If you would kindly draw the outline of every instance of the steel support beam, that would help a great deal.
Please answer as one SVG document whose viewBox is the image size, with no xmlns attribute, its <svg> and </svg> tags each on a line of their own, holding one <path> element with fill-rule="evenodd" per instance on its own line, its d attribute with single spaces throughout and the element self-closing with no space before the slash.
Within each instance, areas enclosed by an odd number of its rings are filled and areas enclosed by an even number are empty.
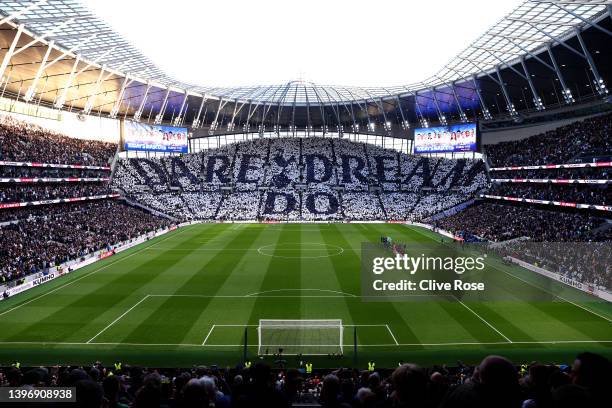
<svg viewBox="0 0 612 408">
<path fill-rule="evenodd" d="M 14 56 L 24 51 L 29 48 L 36 43 L 41 42 L 46 38 L 52 36 L 55 32 L 60 30 L 75 20 L 76 19 L 72 18 L 65 21 L 59 25 L 54 27 L 46 32 L 40 36 L 36 37 L 32 40 L 18 49 L 14 51 L 13 56 Z M 50 44 L 54 41 L 50 41 L 49 44 Z"/>
<path fill-rule="evenodd" d="M 68 78 L 60 94 L 53 105 L 58 109 L 62 109 L 64 104 L 66 100 L 68 90 L 71 86 L 75 78 L 76 70 L 81 58 L 80 53 L 75 59 Z"/>
<path fill-rule="evenodd" d="M 556 37 L 543 30 L 542 30 L 535 25 L 528 21 L 523 21 L 525 22 L 533 28 L 535 29 L 549 38 L 554 42 L 560 45 L 569 50 L 573 53 L 581 57 L 586 59 L 585 55 L 574 48 L 570 46 L 563 41 Z"/>
<path fill-rule="evenodd" d="M 593 59 L 583 39 L 579 29 L 575 30 L 576 35 L 584 54 L 585 58 L 587 61 L 592 72 L 594 77 L 593 81 L 595 88 L 601 96 L 607 95 L 609 92 L 605 84 L 603 79 L 600 75 Z"/>
<path fill-rule="evenodd" d="M 35 9 L 47 3 L 49 1 L 47 0 L 41 0 L 39 1 L 31 4 L 26 7 L 11 14 L 5 17 L 0 20 L 0 26 L 15 19 L 18 19 L 23 15 L 34 9 Z"/>
<path fill-rule="evenodd" d="M 100 70 L 99 74 L 94 87 L 94 92 L 89 97 L 85 105 L 84 109 L 84 113 L 89 114 L 94 106 L 96 95 L 97 95 L 102 84 L 106 78 L 110 77 L 110 73 L 105 79 L 104 76 L 106 67 L 107 66 L 103 65 Z"/>
<path fill-rule="evenodd" d="M 246 104 L 246 102 L 241 103 L 240 107 L 238 108 L 237 109 L 238 104 L 237 99 L 234 103 L 235 105 L 233 114 L 231 120 L 229 125 L 228 123 L 228 130 L 233 130 L 234 130 L 235 126 L 235 120 L 237 115 L 241 112 L 243 108 Z"/>
<path fill-rule="evenodd" d="M 183 110 L 185 107 L 189 95 L 188 90 L 185 90 L 185 94 L 180 106 L 180 108 L 178 114 L 175 118 L 174 121 L 174 125 L 177 126 L 181 125 L 181 124 L 183 120 Z"/>
<path fill-rule="evenodd" d="M 389 135 L 391 131 L 391 125 L 392 127 L 391 121 L 389 121 L 385 112 L 384 107 L 384 103 L 382 98 L 377 99 L 380 103 L 376 102 L 377 101 L 375 98 L 374 100 L 380 111 L 382 113 L 384 122 L 383 126 Z"/>
<path fill-rule="evenodd" d="M 432 93 L 432 98 L 434 102 L 434 105 L 436 108 L 438 115 L 439 122 L 443 125 L 447 125 L 447 120 L 440 107 L 439 104 L 436 94 L 435 88 L 431 87 L 433 88 L 430 88 L 430 92 Z"/>
<path fill-rule="evenodd" d="M 535 106 L 538 111 L 546 109 L 540 96 L 538 95 L 532 80 L 529 72 L 526 66 L 524 57 L 521 57 L 520 60 L 521 65 L 525 73 L 525 78 L 526 78 L 533 96 L 533 101 Z"/>
<path fill-rule="evenodd" d="M 140 121 L 145 106 L 148 95 L 152 86 L 150 82 L 147 82 L 145 92 L 140 103 L 138 108 L 134 114 L 134 115 L 133 119 L 136 121 Z"/>
<path fill-rule="evenodd" d="M 35 93 L 38 82 L 44 71 L 46 63 L 48 59 L 53 48 L 54 43 L 52 40 L 48 45 L 44 56 L 31 85 L 27 90 L 23 97 L 24 101 L 31 101 Z"/>
<path fill-rule="evenodd" d="M 467 115 L 465 113 L 462 107 L 457 93 L 455 87 L 455 85 L 456 84 L 452 83 L 448 85 L 451 89 L 459 112 L 461 122 L 465 123 L 466 122 L 468 121 Z"/>
<path fill-rule="evenodd" d="M 365 112 L 367 123 L 367 127 L 366 131 L 371 130 L 375 130 L 375 124 L 372 123 L 369 114 L 367 107 L 367 103 L 364 99 L 365 109 L 363 108 L 361 104 L 354 95 L 348 88 L 344 88 L 354 100 L 355 104 L 359 107 L 359 109 Z M 355 133 L 359 130 L 358 125 L 356 130 Z"/>
<path fill-rule="evenodd" d="M 557 63 L 556 59 L 550 46 L 548 44 L 547 50 L 557 76 L 562 87 L 562 93 L 566 104 L 570 104 L 576 101 L 572 95 L 571 91 L 567 86 L 561 71 Z"/>
<path fill-rule="evenodd" d="M 419 117 L 421 125 L 424 129 L 429 127 L 429 123 L 427 119 L 423 114 L 420 108 L 420 106 L 418 102 L 418 92 L 412 92 L 415 102 L 415 109 Z"/>
<path fill-rule="evenodd" d="M 472 79 L 473 85 L 480 102 L 482 112 L 485 119 L 488 120 L 492 119 L 492 116 L 485 102 L 480 89 L 477 82 L 475 74 L 474 76 L 473 74 Z"/>
<path fill-rule="evenodd" d="M 495 70 L 498 77 L 500 86 L 506 102 L 507 108 L 508 113 L 513 117 L 517 116 L 518 114 L 510 98 L 510 96 L 504 83 L 503 79 L 499 70 L 499 66 L 495 66 Z"/>
<path fill-rule="evenodd" d="M 167 104 L 170 92 L 170 87 L 168 86 L 161 105 L 160 110 L 154 119 L 154 124 L 161 124 L 167 107 Z"/>
<path fill-rule="evenodd" d="M 401 101 L 398 95 L 395 98 L 397 103 L 397 107 L 399 110 L 402 120 L 402 129 L 407 130 L 410 128 L 410 124 L 408 120 L 406 118 L 403 109 L 401 105 Z"/>
<path fill-rule="evenodd" d="M 201 123 L 201 120 L 200 120 L 203 108 L 207 99 L 207 98 L 203 96 L 197 114 L 194 119 L 192 124 L 192 128 L 196 129 L 200 127 Z"/>
<path fill-rule="evenodd" d="M 0 80 L 3 80 L 6 69 L 15 51 L 15 49 L 22 33 L 24 28 L 24 24 L 18 25 L 17 31 L 10 46 L 5 55 L 0 66 Z"/>
<path fill-rule="evenodd" d="M 122 85 L 119 91 L 113 107 L 110 112 L 110 117 L 114 119 L 115 118 L 116 118 L 120 108 L 120 105 L 123 99 L 127 86 L 129 86 L 133 80 L 130 80 L 130 79 L 129 75 L 126 75 L 123 80 Z"/>
<path fill-rule="evenodd" d="M 553 1 L 549 2 L 549 3 L 554 5 L 560 9 L 583 22 L 586 26 L 592 27 L 599 30 L 603 32 L 609 36 L 612 36 L 612 32 L 602 27 L 598 24 L 583 17 L 564 7 L 558 2 L 551 2 Z M 609 3 L 607 7 L 610 7 Z"/>
</svg>

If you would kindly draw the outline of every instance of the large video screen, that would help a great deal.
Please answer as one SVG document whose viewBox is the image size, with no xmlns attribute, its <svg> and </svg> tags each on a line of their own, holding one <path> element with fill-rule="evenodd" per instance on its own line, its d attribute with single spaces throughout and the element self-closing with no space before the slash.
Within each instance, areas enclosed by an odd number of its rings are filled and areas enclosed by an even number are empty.
<svg viewBox="0 0 612 408">
<path fill-rule="evenodd" d="M 129 121 L 125 121 L 124 132 L 124 145 L 126 150 L 139 151 L 169 152 L 188 153 L 188 132 L 187 128 L 153 125 Z"/>
<path fill-rule="evenodd" d="M 455 125 L 424 128 L 417 128 L 414 132 L 414 150 L 415 154 L 434 153 L 471 152 L 477 151 L 477 123 L 467 123 Z"/>
</svg>

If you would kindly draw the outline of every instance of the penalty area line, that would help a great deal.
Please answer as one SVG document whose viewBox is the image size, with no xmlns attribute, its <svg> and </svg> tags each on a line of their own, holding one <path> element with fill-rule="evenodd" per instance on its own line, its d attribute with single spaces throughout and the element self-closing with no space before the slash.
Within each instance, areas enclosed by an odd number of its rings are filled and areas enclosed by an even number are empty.
<svg viewBox="0 0 612 408">
<path fill-rule="evenodd" d="M 208 339 L 212 333 L 215 327 L 215 325 L 213 324 L 210 330 L 207 335 L 203 341 L 201 345 L 204 346 L 205 346 Z"/>
<path fill-rule="evenodd" d="M 393 339 L 396 345 L 400 345 L 399 344 L 395 336 L 390 328 L 388 324 L 385 324 L 385 326 L 387 329 L 389 333 Z"/>
<path fill-rule="evenodd" d="M 139 301 L 122 314 L 114 320 L 99 332 L 86 342 L 89 344 L 90 343 L 101 334 L 117 322 L 144 301 L 150 297 L 149 295 L 146 295 Z"/>
<path fill-rule="evenodd" d="M 514 343 L 509 338 L 485 319 L 468 306 L 458 298 L 455 295 L 455 299 L 463 306 L 477 317 L 483 322 L 497 333 L 503 337 L 508 343 Z"/>
</svg>

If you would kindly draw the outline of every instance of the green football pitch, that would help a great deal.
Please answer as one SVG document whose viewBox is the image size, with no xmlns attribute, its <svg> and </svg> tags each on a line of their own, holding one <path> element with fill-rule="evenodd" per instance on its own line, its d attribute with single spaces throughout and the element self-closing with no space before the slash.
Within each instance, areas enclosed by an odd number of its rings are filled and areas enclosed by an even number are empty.
<svg viewBox="0 0 612 408">
<path fill-rule="evenodd" d="M 97 360 L 155 366 L 191 366 L 195 364 L 233 365 L 242 361 L 245 342 L 249 360 L 259 359 L 257 326 L 260 319 L 341 319 L 344 328 L 343 357 L 309 356 L 316 366 L 365 366 L 365 361 L 374 360 L 378 366 L 395 366 L 401 361 L 454 364 L 459 360 L 472 364 L 488 354 L 501 354 L 518 361 L 570 362 L 578 352 L 589 350 L 612 357 L 612 305 L 602 301 L 597 302 L 587 295 L 518 267 L 505 265 L 493 256 L 488 257 L 489 271 L 509 295 L 503 302 L 474 302 L 435 298 L 430 301 L 409 302 L 403 300 L 368 302 L 361 297 L 360 251 L 362 242 L 379 242 L 381 235 L 405 242 L 440 242 L 440 236 L 426 230 L 397 224 L 195 224 L 174 231 L 0 303 L 0 364 L 5 365 L 17 359 L 23 364 L 88 364 Z M 534 292 L 549 294 L 549 301 L 532 301 Z M 287 365 L 293 366 L 297 358 L 286 356 Z M 278 357 L 263 356 L 273 364 Z"/>
</svg>

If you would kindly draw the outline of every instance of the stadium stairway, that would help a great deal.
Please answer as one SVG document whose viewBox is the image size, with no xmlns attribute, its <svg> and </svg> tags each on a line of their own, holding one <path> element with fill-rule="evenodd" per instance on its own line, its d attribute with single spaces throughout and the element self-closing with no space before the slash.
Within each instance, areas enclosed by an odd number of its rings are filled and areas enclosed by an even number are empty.
<svg viewBox="0 0 612 408">
<path fill-rule="evenodd" d="M 611 229 L 612 229 L 612 219 L 605 219 L 605 221 L 603 224 L 596 228 L 591 231 L 594 233 L 602 233 Z"/>
<path fill-rule="evenodd" d="M 122 197 L 123 200 L 128 204 L 134 207 L 142 209 L 150 213 L 161 217 L 166 218 L 174 222 L 178 222 L 180 221 L 176 218 L 164 213 L 132 200 L 126 197 Z"/>
<path fill-rule="evenodd" d="M 379 192 L 377 192 L 375 193 L 381 208 L 383 213 L 384 217 L 385 220 L 389 220 L 389 218 L 386 210 L 384 206 L 383 201 L 381 197 Z"/>
</svg>

